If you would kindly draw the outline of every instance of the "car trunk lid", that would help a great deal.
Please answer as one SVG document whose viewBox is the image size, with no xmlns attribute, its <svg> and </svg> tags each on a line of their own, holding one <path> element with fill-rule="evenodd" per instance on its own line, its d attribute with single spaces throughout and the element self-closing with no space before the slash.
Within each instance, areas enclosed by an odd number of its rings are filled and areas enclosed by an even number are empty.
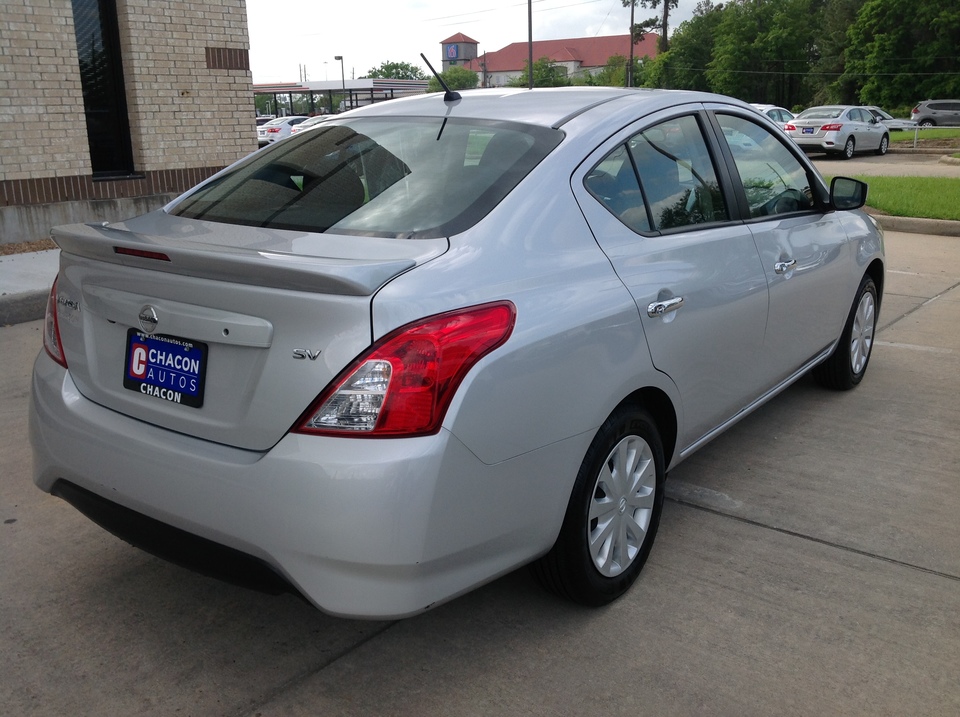
<svg viewBox="0 0 960 717">
<path fill-rule="evenodd" d="M 84 397 L 134 418 L 200 438 L 252 450 L 264 450 L 275 444 L 332 378 L 372 341 L 370 307 L 373 294 L 392 278 L 446 251 L 446 239 L 406 240 L 315 234 L 229 225 L 172 217 L 160 212 L 118 225 L 70 225 L 52 232 L 62 252 L 57 307 L 61 338 L 71 377 Z"/>
</svg>

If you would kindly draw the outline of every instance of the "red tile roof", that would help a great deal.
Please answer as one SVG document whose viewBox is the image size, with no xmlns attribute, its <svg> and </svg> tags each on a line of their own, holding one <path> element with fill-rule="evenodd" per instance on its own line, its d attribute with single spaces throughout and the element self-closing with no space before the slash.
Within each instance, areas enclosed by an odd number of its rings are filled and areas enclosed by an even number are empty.
<svg viewBox="0 0 960 717">
<path fill-rule="evenodd" d="M 479 43 L 471 38 L 462 33 L 458 33 L 442 41 L 441 40 L 441 44 L 450 44 L 459 43 L 474 44 L 478 45 Z"/>
<path fill-rule="evenodd" d="M 611 56 L 618 55 L 628 57 L 630 52 L 630 34 L 611 36 L 538 41 L 533 42 L 533 52 L 534 62 L 544 57 L 556 62 L 579 61 L 583 67 L 603 67 Z M 482 53 L 478 58 L 462 65 L 467 68 L 477 72 L 481 71 L 481 62 L 486 62 L 486 72 L 500 72 L 521 71 L 525 69 L 528 56 L 528 47 L 526 42 L 517 42 L 509 45 L 498 51 Z M 646 33 L 641 41 L 634 46 L 634 57 L 656 57 L 658 37 L 655 33 Z"/>
</svg>

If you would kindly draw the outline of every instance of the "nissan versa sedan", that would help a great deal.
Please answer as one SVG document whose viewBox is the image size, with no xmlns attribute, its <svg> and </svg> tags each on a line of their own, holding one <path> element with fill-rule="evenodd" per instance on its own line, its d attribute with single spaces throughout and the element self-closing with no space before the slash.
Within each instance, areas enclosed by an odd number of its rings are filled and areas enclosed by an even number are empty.
<svg viewBox="0 0 960 717">
<path fill-rule="evenodd" d="M 270 590 L 294 590 L 330 614 L 367 618 L 415 615 L 528 563 L 544 587 L 583 605 L 605 605 L 628 590 L 650 553 L 661 518 L 666 472 L 809 371 L 831 390 L 858 385 L 868 366 L 884 283 L 883 236 L 874 221 L 861 211 L 867 186 L 839 177 L 828 185 L 777 125 L 738 100 L 698 93 L 600 88 L 566 88 L 433 94 L 381 103 L 346 113 L 243 159 L 159 210 L 125 222 L 56 227 L 62 265 L 49 297 L 42 350 L 33 373 L 30 425 L 35 482 L 127 541 L 173 561 Z"/>
<path fill-rule="evenodd" d="M 871 151 L 878 155 L 885 155 L 889 147 L 889 129 L 866 107 L 844 106 L 822 106 L 805 110 L 784 126 L 785 131 L 804 151 L 836 154 L 845 159 L 851 159 L 856 152 Z"/>
</svg>

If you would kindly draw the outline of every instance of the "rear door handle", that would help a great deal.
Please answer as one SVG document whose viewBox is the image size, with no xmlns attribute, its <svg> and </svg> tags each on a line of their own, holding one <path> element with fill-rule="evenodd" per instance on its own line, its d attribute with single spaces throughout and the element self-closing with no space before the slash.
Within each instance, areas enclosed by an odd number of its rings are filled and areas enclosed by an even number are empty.
<svg viewBox="0 0 960 717">
<path fill-rule="evenodd" d="M 777 262 L 775 265 L 775 274 L 784 274 L 788 272 L 796 267 L 797 263 L 796 259 L 792 259 L 788 261 Z"/>
<path fill-rule="evenodd" d="M 661 317 L 668 313 L 676 311 L 683 306 L 684 300 L 682 297 L 676 297 L 666 300 L 653 302 L 648 305 L 647 310 L 648 316 L 651 318 Z"/>
</svg>

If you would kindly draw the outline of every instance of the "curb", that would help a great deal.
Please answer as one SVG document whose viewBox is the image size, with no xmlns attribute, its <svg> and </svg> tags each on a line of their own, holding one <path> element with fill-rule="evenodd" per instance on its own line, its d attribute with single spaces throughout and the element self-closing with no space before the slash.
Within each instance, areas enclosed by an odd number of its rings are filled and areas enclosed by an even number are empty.
<svg viewBox="0 0 960 717">
<path fill-rule="evenodd" d="M 937 235 L 951 237 L 960 237 L 960 221 L 916 218 L 910 217 L 900 217 L 880 214 L 869 208 L 864 210 L 876 220 L 885 231 L 895 231 L 900 232 Z"/>
<path fill-rule="evenodd" d="M 44 317 L 49 290 L 40 290 L 0 296 L 0 326 L 6 326 L 45 318 Z"/>
</svg>

